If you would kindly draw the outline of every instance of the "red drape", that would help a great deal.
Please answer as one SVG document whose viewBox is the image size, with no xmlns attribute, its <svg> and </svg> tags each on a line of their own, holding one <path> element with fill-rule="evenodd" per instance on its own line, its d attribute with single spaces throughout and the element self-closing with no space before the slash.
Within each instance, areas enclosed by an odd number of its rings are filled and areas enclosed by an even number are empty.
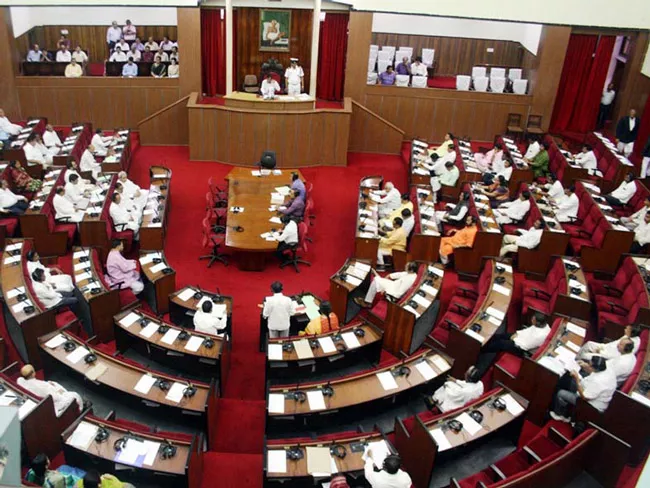
<svg viewBox="0 0 650 488">
<path fill-rule="evenodd" d="M 328 12 L 321 24 L 319 48 L 317 88 L 317 98 L 321 99 L 338 101 L 343 100 L 345 67 L 348 37 L 348 14 L 340 14 Z"/>
<path fill-rule="evenodd" d="M 202 91 L 208 96 L 213 96 L 217 94 L 225 94 L 226 89 L 225 72 L 225 29 L 225 19 L 221 19 L 221 9 L 201 9 L 201 42 L 202 64 Z"/>
<path fill-rule="evenodd" d="M 576 35 L 572 34 L 568 46 L 550 126 L 550 132 L 561 132 L 567 129 L 572 115 L 578 93 L 584 87 L 589 75 L 592 58 L 596 45 L 598 37 L 594 35 Z"/>
<path fill-rule="evenodd" d="M 580 89 L 576 101 L 572 117 L 569 126 L 569 130 L 584 133 L 591 131 L 595 128 L 600 105 L 600 101 L 602 94 L 616 38 L 615 36 L 600 36 L 596 50 L 585 86 Z"/>
</svg>

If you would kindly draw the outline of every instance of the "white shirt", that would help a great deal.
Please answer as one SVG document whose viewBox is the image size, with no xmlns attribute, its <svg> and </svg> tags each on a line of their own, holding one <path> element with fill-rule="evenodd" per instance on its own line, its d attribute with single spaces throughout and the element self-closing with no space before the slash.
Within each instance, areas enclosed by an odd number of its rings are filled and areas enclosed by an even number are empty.
<svg viewBox="0 0 650 488">
<path fill-rule="evenodd" d="M 517 200 L 503 204 L 498 208 L 507 216 L 514 221 L 519 221 L 527 214 L 530 209 L 530 199 L 521 200 L 519 197 Z"/>
<path fill-rule="evenodd" d="M 141 54 L 139 50 L 136 49 L 135 52 L 133 50 L 129 50 L 126 54 L 127 58 L 128 61 L 128 58 L 132 58 L 134 62 L 139 62 L 141 58 Z"/>
<path fill-rule="evenodd" d="M 541 240 L 543 229 L 538 229 L 534 227 L 534 226 L 527 230 L 521 230 L 521 234 L 516 240 L 515 244 L 519 247 L 527 248 L 528 249 L 532 249 L 538 246 Z"/>
<path fill-rule="evenodd" d="M 46 147 L 50 148 L 54 147 L 58 147 L 63 146 L 58 135 L 55 130 L 49 131 L 45 130 L 43 134 L 43 141 Z"/>
<path fill-rule="evenodd" d="M 103 137 L 99 134 L 95 133 L 92 138 L 91 141 L 91 145 L 93 145 L 95 149 L 95 152 L 100 153 L 106 154 L 108 147 L 105 145 Z"/>
<path fill-rule="evenodd" d="M 603 105 L 610 105 L 612 102 L 614 98 L 616 93 L 615 90 L 605 90 L 602 95 L 600 103 Z"/>
<path fill-rule="evenodd" d="M 607 368 L 612 369 L 616 376 L 617 385 L 623 384 L 631 374 L 636 364 L 636 356 L 632 353 L 627 353 L 607 360 Z"/>
<path fill-rule="evenodd" d="M 453 381 L 449 380 L 444 383 L 441 387 L 437 389 L 433 396 L 434 400 L 437 400 L 440 411 L 444 413 L 461 407 L 478 398 L 484 393 L 484 384 L 480 381 L 473 383 L 462 380 Z"/>
<path fill-rule="evenodd" d="M 72 54 L 72 59 L 73 59 L 78 63 L 82 64 L 88 61 L 88 57 L 86 53 L 84 51 L 80 51 L 78 52 L 75 50 Z"/>
<path fill-rule="evenodd" d="M 79 168 L 81 172 L 91 171 L 94 178 L 97 178 L 101 169 L 101 165 L 96 161 L 93 155 L 88 148 L 87 148 L 82 155 L 79 165 Z"/>
<path fill-rule="evenodd" d="M 67 391 L 58 383 L 51 381 L 45 381 L 35 378 L 27 379 L 20 377 L 15 381 L 19 386 L 30 392 L 38 397 L 45 398 L 52 395 L 56 416 L 60 416 L 63 412 L 74 400 L 73 393 Z"/>
<path fill-rule="evenodd" d="M 11 123 L 7 117 L 0 117 L 0 130 L 1 130 L 11 135 L 18 135 L 23 128 L 20 125 Z"/>
<path fill-rule="evenodd" d="M 648 224 L 644 221 L 643 223 L 639 224 L 636 228 L 634 232 L 636 237 L 633 239 L 641 245 L 644 245 L 650 242 L 650 224 Z"/>
<path fill-rule="evenodd" d="M 411 287 L 417 278 L 417 273 L 409 273 L 405 271 L 400 272 L 395 272 L 388 275 L 388 278 L 383 278 L 377 277 L 376 280 L 382 280 L 382 286 L 386 293 L 397 299 L 401 298 Z"/>
<path fill-rule="evenodd" d="M 544 328 L 540 328 L 532 325 L 524 329 L 517 331 L 512 340 L 519 348 L 526 351 L 530 351 L 539 347 L 543 344 L 551 329 L 549 325 L 545 324 Z"/>
<path fill-rule="evenodd" d="M 124 53 L 128 52 L 130 49 L 130 47 L 128 43 L 122 40 L 123 41 L 117 42 L 115 47 L 120 47 L 121 51 Z"/>
<path fill-rule="evenodd" d="M 107 35 L 106 37 L 107 43 L 112 42 L 116 42 L 120 40 L 122 36 L 122 29 L 118 26 L 114 27 L 112 26 L 107 29 Z"/>
<path fill-rule="evenodd" d="M 296 244 L 298 241 L 298 230 L 296 222 L 291 219 L 285 226 L 281 233 L 277 237 L 277 242 L 283 242 L 287 244 Z"/>
<path fill-rule="evenodd" d="M 109 60 L 111 62 L 126 62 L 128 58 L 127 59 L 126 53 L 122 52 L 115 51 L 110 57 Z"/>
<path fill-rule="evenodd" d="M 227 322 L 227 318 L 225 315 L 219 316 L 214 313 L 214 307 L 212 313 L 206 313 L 201 309 L 196 311 L 193 319 L 193 323 L 196 331 L 215 335 L 219 334 L 221 330 L 225 329 Z"/>
<path fill-rule="evenodd" d="M 560 222 L 569 222 L 577 217 L 579 206 L 579 199 L 575 193 L 574 193 L 569 196 L 566 196 L 557 203 L 557 208 L 555 212 L 556 219 Z"/>
<path fill-rule="evenodd" d="M 629 201 L 636 192 L 637 188 L 635 181 L 627 182 L 624 181 L 617 189 L 613 191 L 610 195 L 625 204 Z"/>
<path fill-rule="evenodd" d="M 30 162 L 36 162 L 41 164 L 45 164 L 45 159 L 40 149 L 34 145 L 30 143 L 26 143 L 23 147 L 23 152 L 24 150 L 26 160 Z"/>
<path fill-rule="evenodd" d="M 524 156 L 525 159 L 529 159 L 529 160 L 535 157 L 540 151 L 540 146 L 539 142 L 535 141 L 533 143 L 529 144 L 529 145 L 526 152 Z"/>
<path fill-rule="evenodd" d="M 109 213 L 114 225 L 117 226 L 121 224 L 127 224 L 131 221 L 129 212 L 121 205 L 111 202 L 109 209 Z"/>
<path fill-rule="evenodd" d="M 557 180 L 548 188 L 548 197 L 554 200 L 560 199 L 564 197 L 564 189 L 562 184 L 561 181 Z"/>
<path fill-rule="evenodd" d="M 372 488 L 410 488 L 412 484 L 412 480 L 408 474 L 400 469 L 396 474 L 390 474 L 383 470 L 376 472 L 374 470 L 374 462 L 371 458 L 367 458 L 365 462 L 364 471 L 364 476 Z"/>
<path fill-rule="evenodd" d="M 271 97 L 275 96 L 276 91 L 280 91 L 280 87 L 277 81 L 273 80 L 263 79 L 261 86 L 261 92 L 264 97 Z"/>
<path fill-rule="evenodd" d="M 602 344 L 602 349 L 596 354 L 601 356 L 607 359 L 611 359 L 617 357 L 621 355 L 618 349 L 618 345 L 621 340 L 626 337 L 625 335 L 617 340 Z M 629 339 L 631 339 L 634 345 L 632 353 L 634 355 L 638 352 L 640 345 L 640 337 L 634 337 Z"/>
<path fill-rule="evenodd" d="M 630 116 L 629 121 L 629 129 L 631 132 L 634 128 L 636 123 L 636 118 L 631 118 Z"/>
<path fill-rule="evenodd" d="M 644 222 L 646 213 L 648 212 L 648 208 L 644 204 L 638 211 L 631 215 L 630 214 L 629 220 L 630 218 L 631 222 L 638 226 L 639 225 Z"/>
<path fill-rule="evenodd" d="M 400 192 L 394 186 L 384 197 L 380 198 L 379 202 L 388 212 L 392 212 L 394 210 L 398 209 L 401 205 L 401 197 Z"/>
<path fill-rule="evenodd" d="M 584 397 L 592 406 L 602 412 L 606 410 L 610 402 L 617 387 L 616 375 L 612 368 L 607 367 L 603 372 L 595 372 L 584 378 L 581 381 Z"/>
<path fill-rule="evenodd" d="M 404 220 L 402 216 L 403 222 L 402 227 L 407 237 L 410 235 L 413 230 L 415 224 L 415 220 L 413 215 L 412 214 L 409 218 L 405 219 Z"/>
<path fill-rule="evenodd" d="M 136 37 L 136 32 L 137 34 L 136 27 L 132 24 L 130 25 L 125 25 L 122 27 L 123 37 L 126 41 L 134 41 Z"/>
<path fill-rule="evenodd" d="M 74 217 L 77 213 L 75 208 L 72 202 L 63 196 L 55 194 L 52 201 L 55 212 L 55 218 L 60 219 L 66 217 Z"/>
<path fill-rule="evenodd" d="M 62 295 L 55 290 L 54 289 L 51 284 L 50 284 L 45 281 L 41 282 L 33 281 L 32 284 L 35 293 L 37 297 L 43 304 L 47 309 L 51 308 L 61 301 Z"/>
<path fill-rule="evenodd" d="M 300 84 L 301 80 L 304 76 L 304 72 L 301 66 L 294 67 L 290 67 L 285 70 L 285 77 L 289 84 L 295 85 L 296 84 Z"/>
<path fill-rule="evenodd" d="M 83 186 L 78 183 L 74 185 L 71 181 L 65 184 L 65 197 L 69 200 L 74 204 L 78 203 L 84 198 L 82 192 Z"/>
<path fill-rule="evenodd" d="M 157 42 L 155 41 L 148 42 L 150 41 L 148 41 L 144 44 L 145 48 L 148 46 L 149 46 L 150 50 L 151 51 L 155 53 L 156 52 L 159 50 L 159 46 Z"/>
<path fill-rule="evenodd" d="M 500 172 L 499 170 L 496 174 L 495 180 L 497 180 L 499 176 L 503 176 L 506 181 L 509 181 L 511 177 L 513 171 L 513 167 L 512 165 L 508 167 L 504 167 Z"/>
<path fill-rule="evenodd" d="M 56 62 L 70 62 L 72 58 L 70 51 L 66 50 L 62 50 L 64 51 L 58 50 L 56 56 Z"/>
<path fill-rule="evenodd" d="M 291 298 L 286 296 L 281 293 L 275 293 L 275 294 L 265 299 L 262 313 L 264 318 L 268 318 L 268 330 L 288 330 L 290 327 L 290 317 L 295 314 L 295 305 Z"/>
<path fill-rule="evenodd" d="M 160 57 L 160 61 L 163 62 L 169 62 L 169 55 L 165 52 L 159 53 L 161 52 L 156 52 L 154 56 L 154 58 L 156 57 Z"/>
<path fill-rule="evenodd" d="M 13 193 L 10 189 L 4 189 L 0 188 L 0 209 L 5 210 L 15 205 L 19 201 L 19 197 Z"/>
<path fill-rule="evenodd" d="M 412 76 L 428 76 L 428 73 L 426 65 L 422 63 L 412 63 L 410 67 L 411 71 Z"/>
<path fill-rule="evenodd" d="M 579 153 L 575 155 L 575 162 L 583 168 L 589 170 L 597 170 L 597 160 L 595 155 L 593 151 L 589 151 L 586 153 Z"/>
</svg>

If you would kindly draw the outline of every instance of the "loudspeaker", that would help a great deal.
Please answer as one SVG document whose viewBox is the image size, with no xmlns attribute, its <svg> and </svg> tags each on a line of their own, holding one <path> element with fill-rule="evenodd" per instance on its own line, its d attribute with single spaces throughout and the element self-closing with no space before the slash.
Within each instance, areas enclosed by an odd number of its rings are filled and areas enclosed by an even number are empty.
<svg viewBox="0 0 650 488">
<path fill-rule="evenodd" d="M 264 151 L 262 155 L 260 160 L 260 164 L 261 168 L 266 169 L 274 169 L 276 166 L 276 153 L 273 151 Z"/>
</svg>

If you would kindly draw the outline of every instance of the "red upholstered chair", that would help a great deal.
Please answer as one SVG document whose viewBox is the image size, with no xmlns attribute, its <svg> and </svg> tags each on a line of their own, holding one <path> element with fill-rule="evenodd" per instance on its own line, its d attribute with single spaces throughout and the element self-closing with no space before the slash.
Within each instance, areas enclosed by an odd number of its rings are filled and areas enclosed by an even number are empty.
<svg viewBox="0 0 650 488">
<path fill-rule="evenodd" d="M 18 217 L 8 216 L 0 219 L 0 249 L 4 249 L 4 239 L 7 237 L 14 237 L 16 229 L 18 225 Z"/>
<path fill-rule="evenodd" d="M 70 247 L 74 241 L 75 234 L 77 230 L 77 225 L 74 223 L 70 223 L 65 220 L 55 220 L 55 212 L 50 202 L 50 204 L 43 205 L 42 212 L 46 215 L 48 222 L 48 226 L 50 233 L 65 233 L 67 236 L 68 247 Z"/>
<path fill-rule="evenodd" d="M 105 64 L 103 63 L 89 63 L 87 66 L 87 72 L 88 76 L 104 76 L 105 74 Z"/>
<path fill-rule="evenodd" d="M 302 253 L 303 256 L 307 254 L 308 250 L 307 244 L 308 234 L 308 227 L 305 221 L 297 223 L 298 231 L 298 243 L 285 250 L 284 253 L 290 255 L 288 260 L 280 264 L 280 269 L 290 265 L 294 267 L 296 273 L 300 273 L 299 264 L 311 266 L 311 263 L 301 259 L 298 253 Z"/>
<path fill-rule="evenodd" d="M 524 297 L 528 296 L 536 298 L 545 297 L 543 296 L 550 297 L 553 291 L 558 285 L 565 275 L 565 270 L 563 262 L 559 259 L 554 259 L 545 281 L 540 281 L 525 279 L 522 285 L 522 289 Z"/>
<path fill-rule="evenodd" d="M 611 226 L 606 219 L 602 218 L 594 229 L 592 234 L 588 237 L 582 238 L 570 238 L 569 243 L 574 255 L 579 255 L 583 247 L 592 247 L 599 250 L 601 248 L 607 231 L 611 229 Z"/>
<path fill-rule="evenodd" d="M 199 257 L 200 260 L 209 259 L 208 268 L 216 261 L 223 263 L 226 267 L 228 264 L 228 258 L 226 255 L 219 252 L 219 248 L 223 241 L 223 236 L 216 235 L 212 230 L 212 226 L 209 219 L 207 217 L 202 220 L 202 247 L 211 249 L 211 253 L 208 255 L 204 255 Z"/>
<path fill-rule="evenodd" d="M 213 196 L 213 201 L 221 207 L 226 207 L 228 198 L 228 186 L 224 187 L 220 187 L 215 183 L 213 175 L 208 178 L 208 184 L 210 191 Z"/>
<path fill-rule="evenodd" d="M 106 223 L 107 234 L 109 242 L 115 239 L 122 241 L 124 244 L 124 251 L 128 253 L 133 248 L 134 232 L 130 229 L 125 228 L 126 224 L 119 224 L 116 226 L 113 222 L 107 209 L 109 206 L 107 204 L 103 217 Z"/>
<path fill-rule="evenodd" d="M 615 274 L 612 280 L 603 280 L 593 279 L 589 281 L 589 286 L 592 295 L 596 300 L 599 295 L 617 297 L 621 297 L 623 293 L 633 276 L 638 275 L 637 266 L 631 258 L 627 257 L 622 262 Z"/>
<path fill-rule="evenodd" d="M 206 210 L 209 214 L 209 217 L 213 225 L 224 225 L 226 220 L 227 210 L 227 206 L 217 207 L 213 191 L 206 192 Z"/>
</svg>

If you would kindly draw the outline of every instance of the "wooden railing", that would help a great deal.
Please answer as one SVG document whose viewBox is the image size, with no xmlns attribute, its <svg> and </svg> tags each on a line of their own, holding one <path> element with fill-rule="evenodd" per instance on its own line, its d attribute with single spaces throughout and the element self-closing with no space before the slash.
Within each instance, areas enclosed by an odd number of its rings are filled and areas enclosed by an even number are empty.
<svg viewBox="0 0 650 488">
<path fill-rule="evenodd" d="M 396 126 L 382 117 L 356 101 L 352 99 L 352 118 L 349 142 L 349 151 L 394 154 L 399 154 L 401 149 L 402 143 L 405 138 L 405 131 Z"/>
<path fill-rule="evenodd" d="M 137 126 L 140 133 L 140 141 L 142 145 L 188 145 L 189 141 L 188 125 L 187 102 L 190 96 L 189 94 L 150 115 L 137 123 Z"/>
</svg>

